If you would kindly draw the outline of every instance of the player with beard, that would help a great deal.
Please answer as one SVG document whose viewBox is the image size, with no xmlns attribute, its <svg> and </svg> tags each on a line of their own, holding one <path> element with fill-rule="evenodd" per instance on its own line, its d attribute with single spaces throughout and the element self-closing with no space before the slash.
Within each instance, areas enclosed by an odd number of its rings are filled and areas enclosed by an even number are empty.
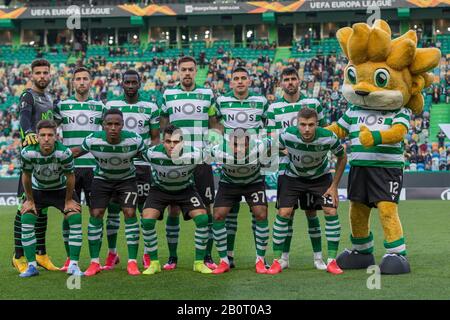
<svg viewBox="0 0 450 320">
<path fill-rule="evenodd" d="M 20 97 L 19 106 L 19 112 L 20 130 L 22 142 L 22 147 L 37 144 L 36 128 L 38 121 L 53 119 L 53 100 L 46 90 L 51 81 L 50 64 L 47 60 L 43 59 L 33 60 L 31 67 L 31 75 L 32 87 L 24 91 Z M 37 216 L 35 227 L 36 239 L 36 263 L 48 270 L 53 271 L 60 270 L 52 262 L 46 252 L 45 237 L 47 226 L 47 209 L 43 209 Z M 25 272 L 28 265 L 24 252 L 21 241 L 22 224 L 21 223 L 21 208 L 22 204 L 19 204 L 14 223 L 14 229 L 15 251 L 12 260 L 13 266 L 21 273 Z M 23 201 L 25 195 L 20 176 L 18 190 L 18 197 Z"/>
<path fill-rule="evenodd" d="M 310 108 L 316 110 L 318 117 L 318 125 L 323 128 L 327 124 L 323 114 L 323 109 L 319 101 L 314 98 L 308 98 L 302 95 L 299 89 L 300 79 L 296 69 L 292 67 L 286 67 L 281 74 L 281 86 L 283 90 L 283 97 L 269 106 L 267 120 L 267 129 L 281 131 L 291 126 L 296 126 L 298 112 L 303 108 Z M 305 213 L 307 218 L 309 234 L 314 254 L 313 262 L 316 269 L 321 270 L 326 270 L 327 266 L 324 262 L 322 256 L 321 233 L 320 221 L 315 210 L 306 210 Z M 283 270 L 289 267 L 289 253 L 293 230 L 293 221 L 294 213 L 292 213 L 288 222 L 288 231 L 284 245 L 282 257 L 278 260 Z M 289 161 L 289 157 L 280 153 L 280 165 L 278 173 L 278 190 L 277 194 L 280 194 L 279 190 L 280 184 L 280 177 L 285 174 Z"/>
<path fill-rule="evenodd" d="M 84 67 L 79 67 L 73 73 L 72 83 L 75 91 L 74 95 L 63 101 L 59 102 L 55 109 L 55 118 L 60 124 L 62 131 L 63 144 L 68 147 L 80 146 L 85 138 L 93 132 L 102 131 L 101 125 L 104 106 L 102 102 L 90 98 L 90 92 L 92 81 L 90 71 Z M 85 156 L 75 159 L 75 191 L 79 199 L 81 199 L 81 192 L 84 192 L 87 205 L 90 207 L 90 202 L 91 186 L 93 178 L 93 169 L 96 165 L 94 156 L 89 152 Z M 67 257 L 66 262 L 60 271 L 67 271 L 70 262 L 69 251 L 69 226 L 68 221 L 66 218 L 63 222 L 63 234 Z"/>
<path fill-rule="evenodd" d="M 217 125 L 217 120 L 213 106 L 214 95 L 211 89 L 200 87 L 195 84 L 195 78 L 197 71 L 197 64 L 195 58 L 188 56 L 183 56 L 178 61 L 178 70 L 180 78 L 180 84 L 175 87 L 166 89 L 163 94 L 163 102 L 161 106 L 161 127 L 166 127 L 169 122 L 182 130 L 183 135 L 184 145 L 191 146 L 203 151 L 207 145 L 208 128 L 215 128 Z M 214 201 L 215 191 L 213 174 L 211 165 L 203 163 L 195 167 L 194 175 L 195 187 L 200 195 L 207 211 L 208 217 L 208 243 L 204 259 L 204 263 L 212 270 L 217 267 L 211 256 L 211 251 L 213 243 L 212 234 L 212 225 L 211 206 Z M 177 251 L 179 231 L 179 222 L 180 208 L 170 205 L 169 214 L 166 221 L 166 235 L 169 248 L 169 261 L 162 267 L 166 270 L 172 270 L 176 268 L 177 262 Z M 190 215 L 183 215 L 186 219 L 190 219 Z"/>
</svg>

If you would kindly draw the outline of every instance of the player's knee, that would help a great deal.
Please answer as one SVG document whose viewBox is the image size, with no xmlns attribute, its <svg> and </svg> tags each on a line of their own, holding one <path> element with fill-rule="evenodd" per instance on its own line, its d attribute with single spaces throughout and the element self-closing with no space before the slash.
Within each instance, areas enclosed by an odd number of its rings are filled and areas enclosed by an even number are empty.
<svg viewBox="0 0 450 320">
<path fill-rule="evenodd" d="M 317 215 L 317 211 L 313 210 L 307 210 L 306 209 L 305 214 L 308 218 L 315 218 Z M 324 208 L 324 213 L 326 214 L 325 210 Z"/>
<path fill-rule="evenodd" d="M 207 227 L 208 223 L 208 217 L 206 213 L 202 213 L 204 214 L 199 214 L 194 217 L 194 221 L 197 227 Z"/>
<path fill-rule="evenodd" d="M 337 210 L 334 208 L 323 208 L 324 214 L 326 216 L 336 216 L 337 214 Z"/>
<path fill-rule="evenodd" d="M 261 207 L 259 208 L 253 207 L 253 209 L 252 211 L 255 217 L 255 220 L 258 221 L 262 221 L 267 219 L 267 207 Z"/>
<path fill-rule="evenodd" d="M 124 217 L 127 218 L 132 218 L 136 217 L 136 212 L 135 208 L 125 208 L 123 209 Z"/>
<path fill-rule="evenodd" d="M 284 218 L 290 218 L 292 215 L 293 210 L 290 208 L 281 208 L 283 209 L 279 209 L 278 214 L 279 215 Z"/>
<path fill-rule="evenodd" d="M 213 215 L 213 220 L 218 221 L 224 221 L 226 217 L 226 212 L 219 210 L 215 209 Z"/>
</svg>

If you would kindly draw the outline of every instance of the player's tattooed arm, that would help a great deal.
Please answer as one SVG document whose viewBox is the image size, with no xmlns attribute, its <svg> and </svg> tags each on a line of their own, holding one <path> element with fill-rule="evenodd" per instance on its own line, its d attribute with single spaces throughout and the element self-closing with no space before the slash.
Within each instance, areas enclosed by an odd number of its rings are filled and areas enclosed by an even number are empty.
<svg viewBox="0 0 450 320">
<path fill-rule="evenodd" d="M 71 151 L 73 155 L 73 158 L 77 158 L 82 156 L 88 153 L 88 152 L 89 151 L 83 150 L 81 146 L 76 146 L 78 147 L 74 147 L 70 148 Z"/>
<path fill-rule="evenodd" d="M 37 214 L 37 212 L 33 196 L 32 187 L 31 172 L 26 171 L 22 171 L 22 182 L 25 192 L 26 196 L 26 200 L 23 204 L 21 210 L 21 214 L 28 213 L 32 213 Z"/>
<path fill-rule="evenodd" d="M 162 132 L 169 123 L 169 118 L 167 116 L 161 115 L 160 118 L 160 129 Z"/>
<path fill-rule="evenodd" d="M 75 186 L 75 174 L 72 172 L 68 173 L 65 173 L 67 179 L 66 182 L 66 191 L 65 200 L 64 213 L 75 212 L 80 212 L 81 210 L 80 204 L 73 200 L 73 198 L 72 198 Z"/>
</svg>

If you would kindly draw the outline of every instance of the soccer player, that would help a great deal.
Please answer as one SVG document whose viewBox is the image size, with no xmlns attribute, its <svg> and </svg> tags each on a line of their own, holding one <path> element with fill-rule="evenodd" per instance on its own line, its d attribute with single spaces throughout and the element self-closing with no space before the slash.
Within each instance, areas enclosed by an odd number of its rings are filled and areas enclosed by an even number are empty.
<svg viewBox="0 0 450 320">
<path fill-rule="evenodd" d="M 40 120 L 53 118 L 53 102 L 50 96 L 46 91 L 51 79 L 50 70 L 50 63 L 44 59 L 40 59 L 32 61 L 31 68 L 31 75 L 32 87 L 24 91 L 20 97 L 19 108 L 20 131 L 22 140 L 22 146 L 33 145 L 38 143 L 36 136 L 36 125 Z M 52 262 L 46 252 L 45 237 L 47 226 L 47 208 L 39 211 L 36 223 L 36 263 L 48 270 L 55 271 L 60 270 Z M 22 274 L 27 267 L 27 263 L 21 243 L 21 223 L 20 204 L 14 222 L 15 252 L 12 261 L 15 268 Z M 24 191 L 20 177 L 18 189 L 18 198 L 24 198 Z"/>
<path fill-rule="evenodd" d="M 85 276 L 93 276 L 102 270 L 99 261 L 99 255 L 103 225 L 103 216 L 113 196 L 117 199 L 125 217 L 125 229 L 128 251 L 128 261 L 127 270 L 130 275 L 140 275 L 137 263 L 137 256 L 139 240 L 139 226 L 136 215 L 136 205 L 138 196 L 135 169 L 133 159 L 147 149 L 141 135 L 127 131 L 123 131 L 124 121 L 122 112 L 118 109 L 114 108 L 104 112 L 103 123 L 104 131 L 92 133 L 84 139 L 82 145 L 71 149 L 75 158 L 90 152 L 94 155 L 96 162 L 91 194 L 90 217 L 88 231 L 89 248 L 91 259 L 90 267 L 84 272 Z"/>
<path fill-rule="evenodd" d="M 288 222 L 299 201 L 301 209 L 310 211 L 323 210 L 326 223 L 325 232 L 327 240 L 328 250 L 327 271 L 334 274 L 342 273 L 335 260 L 340 240 L 340 225 L 337 213 L 338 199 L 338 185 L 344 171 L 347 159 L 344 148 L 339 139 L 334 133 L 318 126 L 318 114 L 313 108 L 303 108 L 298 112 L 297 125 L 286 128 L 279 137 L 280 148 L 285 150 L 289 158 L 289 162 L 285 174 L 280 177 L 278 201 L 278 212 L 273 227 L 273 238 L 274 262 L 267 272 L 269 274 L 275 274 L 283 271 L 279 261 L 281 257 L 288 231 Z M 337 157 L 336 172 L 333 178 L 329 170 L 328 154 L 330 150 Z"/>
<path fill-rule="evenodd" d="M 123 73 L 122 78 L 122 83 L 123 95 L 117 99 L 106 102 L 106 109 L 117 108 L 122 111 L 124 120 L 124 130 L 137 133 L 141 136 L 146 146 L 155 145 L 159 143 L 159 109 L 156 104 L 141 98 L 139 91 L 141 84 L 141 79 L 139 73 L 130 69 Z M 108 218 L 106 226 L 109 250 L 104 269 L 111 270 L 119 262 L 119 258 L 116 247 L 117 241 L 117 235 L 120 224 L 120 207 L 116 204 L 111 204 L 108 208 Z M 150 168 L 149 164 L 141 160 L 135 160 L 134 164 L 136 168 L 136 177 L 138 189 L 138 208 L 141 213 L 150 188 L 151 176 Z M 145 247 L 143 260 L 144 268 L 148 268 L 149 264 L 149 257 L 147 253 L 147 247 Z"/>
<path fill-rule="evenodd" d="M 267 129 L 280 132 L 284 129 L 291 126 L 296 126 L 298 113 L 302 107 L 306 107 L 311 108 L 316 110 L 318 115 L 318 123 L 321 128 L 327 125 L 321 104 L 317 99 L 303 97 L 299 89 L 300 80 L 296 69 L 292 67 L 285 67 L 281 73 L 281 87 L 283 91 L 283 97 L 269 106 L 267 117 Z M 321 238 L 320 221 L 316 214 L 316 211 L 306 210 L 305 213 L 307 218 L 309 234 L 314 254 L 313 261 L 315 268 L 321 270 L 326 270 L 327 267 L 323 260 Z M 289 254 L 293 230 L 293 222 L 294 212 L 288 223 L 288 233 L 284 245 L 282 256 L 279 260 L 282 269 L 288 268 L 289 264 Z M 278 173 L 278 181 L 284 173 L 289 162 L 289 157 L 280 152 L 280 165 Z M 279 189 L 277 194 L 280 194 Z"/>
<path fill-rule="evenodd" d="M 267 216 L 268 212 L 267 201 L 265 191 L 265 183 L 261 171 L 261 164 L 267 163 L 268 146 L 268 141 L 266 142 L 251 140 L 251 135 L 247 134 L 245 129 L 238 128 L 234 130 L 234 134 L 230 135 L 229 140 L 212 148 L 211 155 L 216 162 L 222 164 L 222 168 L 217 195 L 214 205 L 213 226 L 214 237 L 221 261 L 219 265 L 212 273 L 217 274 L 226 272 L 230 270 L 230 262 L 227 256 L 227 233 L 225 220 L 232 207 L 241 201 L 242 197 L 244 197 L 256 219 L 256 230 L 255 234 L 256 248 L 256 272 L 262 274 L 266 273 L 265 258 L 266 249 L 269 237 L 269 232 Z"/>
<path fill-rule="evenodd" d="M 60 124 L 62 131 L 62 143 L 68 147 L 73 147 L 81 145 L 85 137 L 94 132 L 101 131 L 101 125 L 104 106 L 102 102 L 90 98 L 90 90 L 92 82 L 90 71 L 84 67 L 78 67 L 73 73 L 72 84 L 76 94 L 63 101 L 59 102 L 55 109 L 55 118 Z M 81 192 L 84 192 L 87 205 L 90 206 L 90 200 L 91 186 L 93 178 L 93 169 L 96 164 L 94 157 L 91 152 L 81 157 L 75 159 L 75 191 L 79 199 L 81 199 Z M 64 265 L 61 270 L 66 271 L 70 262 L 69 255 L 69 226 L 67 220 L 63 220 L 63 234 L 65 247 L 68 257 Z"/>
<path fill-rule="evenodd" d="M 241 128 L 246 129 L 249 134 L 254 135 L 258 133 L 263 127 L 267 112 L 268 106 L 268 100 L 263 96 L 254 94 L 249 91 L 249 87 L 251 83 L 251 79 L 248 71 L 243 67 L 238 66 L 232 72 L 230 84 L 232 91 L 217 98 L 215 106 L 216 107 L 217 115 L 221 120 L 225 137 L 236 129 Z M 237 218 L 239 210 L 239 202 L 231 210 L 226 219 L 227 239 L 227 248 L 230 267 L 234 269 L 234 250 L 235 236 L 237 229 Z M 252 217 L 252 229 L 255 236 L 256 225 L 254 214 Z M 256 235 L 254 238 L 256 246 Z"/>
<path fill-rule="evenodd" d="M 195 82 L 195 78 L 197 71 L 197 64 L 195 58 L 188 56 L 183 56 L 178 61 L 178 69 L 180 80 L 180 84 L 173 88 L 167 88 L 163 94 L 163 102 L 161 106 L 161 127 L 164 128 L 169 123 L 178 127 L 182 130 L 184 139 L 183 140 L 185 145 L 190 145 L 203 151 L 207 144 L 208 128 L 216 128 L 217 124 L 217 120 L 214 109 L 212 104 L 214 97 L 212 90 L 196 86 Z M 214 179 L 211 165 L 202 163 L 195 167 L 194 176 L 195 185 L 206 207 L 209 221 L 208 225 L 209 231 L 209 238 L 204 261 L 209 268 L 213 269 L 217 266 L 212 259 L 211 252 L 213 242 L 212 235 L 212 225 L 211 206 L 214 201 L 215 192 L 214 183 Z M 171 270 L 176 268 L 177 260 L 177 250 L 179 231 L 179 208 L 170 206 L 166 224 L 166 234 L 169 250 L 169 261 L 162 267 L 166 270 Z"/>
<path fill-rule="evenodd" d="M 153 177 L 150 191 L 144 206 L 142 224 L 144 241 L 148 247 L 151 261 L 149 267 L 142 274 L 151 275 L 161 271 L 161 266 L 158 257 L 157 235 L 155 229 L 156 219 L 163 215 L 165 208 L 169 205 L 180 206 L 185 219 L 193 219 L 195 224 L 195 252 L 194 271 L 205 274 L 213 272 L 204 264 L 205 251 L 208 240 L 208 218 L 206 209 L 201 197 L 194 186 L 193 176 L 196 166 L 201 163 L 202 158 L 201 151 L 190 145 L 183 145 L 183 134 L 180 129 L 173 125 L 169 125 L 164 129 L 163 138 L 163 143 L 149 149 L 143 156 L 152 166 Z"/>
<path fill-rule="evenodd" d="M 22 182 L 26 195 L 26 199 L 21 209 L 22 235 L 22 244 L 28 263 L 28 269 L 19 275 L 24 278 L 38 275 L 37 265 L 35 257 L 36 243 L 35 227 L 38 215 L 41 210 L 52 206 L 64 213 L 64 218 L 69 226 L 69 252 L 70 262 L 66 273 L 80 276 L 82 275 L 78 263 L 82 241 L 82 223 L 81 208 L 78 202 L 78 198 L 74 191 L 75 182 L 73 157 L 71 150 L 56 140 L 56 123 L 52 120 L 40 120 L 37 125 L 37 138 L 38 144 L 30 144 L 21 151 L 22 164 Z"/>
</svg>

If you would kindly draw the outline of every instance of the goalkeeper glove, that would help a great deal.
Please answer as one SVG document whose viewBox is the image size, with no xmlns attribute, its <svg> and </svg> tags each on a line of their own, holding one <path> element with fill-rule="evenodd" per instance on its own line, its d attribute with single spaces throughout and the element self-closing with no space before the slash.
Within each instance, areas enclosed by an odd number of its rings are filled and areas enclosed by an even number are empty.
<svg viewBox="0 0 450 320">
<path fill-rule="evenodd" d="M 25 137 L 23 143 L 22 141 L 22 146 L 25 147 L 29 145 L 33 145 L 38 144 L 37 137 L 38 136 L 34 133 L 28 133 Z"/>
</svg>

